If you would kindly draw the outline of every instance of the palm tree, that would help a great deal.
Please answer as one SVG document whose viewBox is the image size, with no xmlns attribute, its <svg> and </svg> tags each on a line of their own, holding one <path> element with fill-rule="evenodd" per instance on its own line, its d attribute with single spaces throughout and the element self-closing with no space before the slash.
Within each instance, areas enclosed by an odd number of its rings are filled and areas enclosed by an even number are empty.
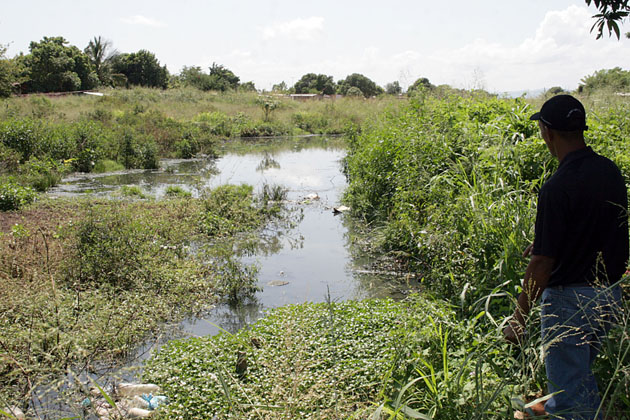
<svg viewBox="0 0 630 420">
<path fill-rule="evenodd" d="M 110 64 L 113 58 L 118 55 L 118 51 L 110 49 L 112 46 L 111 41 L 103 39 L 100 35 L 91 40 L 84 51 L 88 56 L 92 64 L 101 84 L 108 84 L 110 81 Z"/>
</svg>

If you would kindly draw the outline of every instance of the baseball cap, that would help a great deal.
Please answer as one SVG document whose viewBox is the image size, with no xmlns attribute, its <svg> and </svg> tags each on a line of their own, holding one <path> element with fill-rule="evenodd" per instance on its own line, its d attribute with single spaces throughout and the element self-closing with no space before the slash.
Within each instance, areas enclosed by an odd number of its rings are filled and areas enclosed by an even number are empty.
<svg viewBox="0 0 630 420">
<path fill-rule="evenodd" d="M 563 131 L 570 131 L 587 130 L 585 109 L 579 100 L 570 95 L 558 95 L 549 99 L 542 105 L 541 110 L 530 117 L 530 120 L 539 120 L 549 127 L 556 130 Z"/>
</svg>

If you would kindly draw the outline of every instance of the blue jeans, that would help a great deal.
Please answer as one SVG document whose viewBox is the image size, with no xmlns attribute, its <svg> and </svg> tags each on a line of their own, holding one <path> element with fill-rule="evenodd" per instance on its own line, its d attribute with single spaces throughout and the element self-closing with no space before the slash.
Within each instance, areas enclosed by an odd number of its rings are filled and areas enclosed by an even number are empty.
<svg viewBox="0 0 630 420">
<path fill-rule="evenodd" d="M 544 289 L 542 296 L 542 336 L 545 349 L 545 364 L 548 382 L 548 393 L 557 393 L 546 402 L 545 408 L 552 418 L 575 419 L 598 419 L 602 417 L 601 411 L 597 414 L 601 402 L 595 377 L 592 372 L 591 367 L 600 349 L 602 342 L 615 319 L 621 304 L 621 290 L 619 286 L 608 288 L 557 286 Z"/>
</svg>

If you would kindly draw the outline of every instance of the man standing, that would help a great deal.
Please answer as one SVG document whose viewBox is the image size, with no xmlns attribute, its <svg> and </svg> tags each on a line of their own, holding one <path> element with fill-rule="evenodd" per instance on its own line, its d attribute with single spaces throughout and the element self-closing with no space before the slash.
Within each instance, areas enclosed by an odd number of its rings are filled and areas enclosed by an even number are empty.
<svg viewBox="0 0 630 420">
<path fill-rule="evenodd" d="M 627 193 L 623 176 L 612 161 L 597 154 L 585 144 L 583 133 L 587 128 L 584 106 L 571 95 L 558 95 L 545 102 L 539 112 L 529 118 L 538 121 L 541 134 L 550 152 L 559 162 L 559 167 L 539 191 L 534 243 L 526 249 L 524 256 L 531 256 L 525 275 L 523 286 L 513 318 L 504 331 L 505 338 L 512 343 L 520 343 L 525 323 L 524 317 L 528 315 L 532 304 L 540 297 L 542 302 L 542 337 L 546 349 L 545 360 L 549 394 L 554 394 L 545 405 L 545 411 L 554 418 L 575 419 L 588 419 L 601 418 L 600 399 L 596 382 L 591 367 L 621 301 L 621 290 L 617 283 L 625 271 L 628 260 L 628 238 Z"/>
</svg>

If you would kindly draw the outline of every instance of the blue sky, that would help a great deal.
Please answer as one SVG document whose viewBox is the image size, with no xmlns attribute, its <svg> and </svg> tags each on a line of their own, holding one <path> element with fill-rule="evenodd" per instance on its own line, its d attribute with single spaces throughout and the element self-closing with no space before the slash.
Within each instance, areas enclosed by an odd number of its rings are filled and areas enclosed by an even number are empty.
<svg viewBox="0 0 630 420">
<path fill-rule="evenodd" d="M 10 1 L 4 0 L 0 17 L 0 44 L 9 44 L 8 56 L 27 51 L 30 41 L 39 40 L 44 36 L 63 36 L 72 44 L 83 49 L 94 36 L 104 36 L 120 53 L 148 49 L 173 73 L 179 72 L 183 65 L 207 68 L 214 62 L 225 65 L 245 81 L 254 81 L 258 88 L 270 89 L 272 84 L 284 81 L 290 86 L 307 72 L 324 73 L 337 80 L 355 72 L 364 74 L 381 85 L 397 80 L 405 87 L 419 77 L 427 77 L 435 84 L 448 84 L 463 88 L 480 87 L 497 92 L 547 88 L 558 85 L 568 89 L 576 88 L 581 78 L 599 69 L 617 66 L 630 69 L 630 39 L 606 39 L 597 41 L 590 31 L 595 7 L 587 8 L 583 0 L 525 0 L 430 1 L 414 0 L 365 1 L 235 0 L 227 1 L 173 0 L 112 0 L 106 1 L 34 0 Z"/>
</svg>

